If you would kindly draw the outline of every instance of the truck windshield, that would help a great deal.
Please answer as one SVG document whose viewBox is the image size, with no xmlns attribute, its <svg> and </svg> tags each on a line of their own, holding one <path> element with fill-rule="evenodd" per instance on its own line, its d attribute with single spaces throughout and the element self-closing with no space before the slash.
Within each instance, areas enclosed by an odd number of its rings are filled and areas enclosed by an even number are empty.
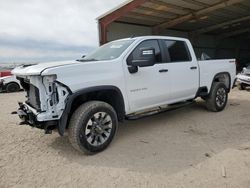
<svg viewBox="0 0 250 188">
<path fill-rule="evenodd" d="M 134 41 L 133 39 L 129 39 L 127 40 L 123 40 L 110 42 L 98 48 L 93 52 L 87 55 L 83 58 L 77 61 L 94 61 L 107 60 L 111 60 L 119 57 Z"/>
</svg>

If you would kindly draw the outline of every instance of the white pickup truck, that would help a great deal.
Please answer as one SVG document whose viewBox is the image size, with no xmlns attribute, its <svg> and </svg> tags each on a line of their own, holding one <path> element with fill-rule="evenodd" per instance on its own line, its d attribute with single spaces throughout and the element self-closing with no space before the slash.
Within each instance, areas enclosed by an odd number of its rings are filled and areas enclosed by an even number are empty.
<svg viewBox="0 0 250 188">
<path fill-rule="evenodd" d="M 100 47 L 90 54 L 81 59 L 73 61 L 45 63 L 26 67 L 19 67 L 12 71 L 20 81 L 22 86 L 27 92 L 27 102 L 19 103 L 20 107 L 17 113 L 22 120 L 22 124 L 28 124 L 34 127 L 44 129 L 46 133 L 50 133 L 56 128 L 61 136 L 66 130 L 68 130 L 68 137 L 74 148 L 88 154 L 102 151 L 110 144 L 117 130 L 118 122 L 127 118 L 131 118 L 157 110 L 163 109 L 201 97 L 206 101 L 207 109 L 214 112 L 222 111 L 227 104 L 228 94 L 233 86 L 236 75 L 235 59 L 221 60 L 211 60 L 197 61 L 193 48 L 189 40 L 180 38 L 157 36 L 146 36 L 144 37 L 129 38 L 110 42 Z"/>
</svg>

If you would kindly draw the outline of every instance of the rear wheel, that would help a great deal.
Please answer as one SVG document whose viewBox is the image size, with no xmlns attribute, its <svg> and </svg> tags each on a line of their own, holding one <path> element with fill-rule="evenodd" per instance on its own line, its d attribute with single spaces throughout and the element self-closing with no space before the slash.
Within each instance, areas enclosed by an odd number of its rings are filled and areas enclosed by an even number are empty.
<svg viewBox="0 0 250 188">
<path fill-rule="evenodd" d="M 206 99 L 206 105 L 207 109 L 211 111 L 216 112 L 222 111 L 225 107 L 227 103 L 228 97 L 228 93 L 227 88 L 224 83 L 216 82 L 215 82 L 212 87 L 210 93 Z"/>
<path fill-rule="evenodd" d="M 118 123 L 117 116 L 115 111 L 112 106 L 106 103 L 98 101 L 92 101 L 82 104 L 74 113 L 70 121 L 69 126 L 69 140 L 73 147 L 79 151 L 87 154 L 91 154 L 96 153 L 102 151 L 107 148 L 113 139 L 117 129 Z"/>
<path fill-rule="evenodd" d="M 8 85 L 7 83 L 6 90 L 8 93 L 11 92 L 16 92 L 20 90 L 20 88 L 19 84 L 15 83 L 9 83 Z"/>
</svg>

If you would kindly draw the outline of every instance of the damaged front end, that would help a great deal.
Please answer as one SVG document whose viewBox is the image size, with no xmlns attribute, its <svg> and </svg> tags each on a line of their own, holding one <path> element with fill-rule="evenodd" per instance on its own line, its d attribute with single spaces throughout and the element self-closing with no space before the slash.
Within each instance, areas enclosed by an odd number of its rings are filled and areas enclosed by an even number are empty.
<svg viewBox="0 0 250 188">
<path fill-rule="evenodd" d="M 56 80 L 56 75 L 40 76 L 37 75 L 33 76 L 17 76 L 17 78 L 26 92 L 26 101 L 23 103 L 19 103 L 19 109 L 16 111 L 22 121 L 20 124 L 26 124 L 40 129 L 44 129 L 46 133 L 50 133 L 58 127 L 58 123 L 62 115 L 66 105 L 66 100 L 69 95 L 71 91 L 65 86 L 61 83 Z"/>
</svg>

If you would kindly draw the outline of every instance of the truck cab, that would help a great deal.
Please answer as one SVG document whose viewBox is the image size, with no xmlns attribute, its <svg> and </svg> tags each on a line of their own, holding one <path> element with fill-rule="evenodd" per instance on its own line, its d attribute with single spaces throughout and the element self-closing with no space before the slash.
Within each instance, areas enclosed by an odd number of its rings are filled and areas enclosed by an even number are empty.
<svg viewBox="0 0 250 188">
<path fill-rule="evenodd" d="M 28 124 L 35 127 L 43 129 L 48 133 L 55 129 L 63 136 L 66 129 L 69 134 L 69 139 L 75 149 L 85 153 L 95 153 L 104 150 L 111 142 L 114 136 L 118 126 L 118 122 L 122 121 L 126 118 L 131 117 L 151 111 L 166 108 L 175 104 L 193 100 L 198 97 L 202 97 L 206 101 L 207 107 L 210 111 L 218 112 L 223 110 L 227 104 L 228 94 L 234 83 L 236 71 L 234 59 L 224 60 L 217 60 L 197 61 L 192 45 L 188 39 L 172 37 L 158 36 L 143 36 L 145 37 L 128 38 L 110 42 L 100 47 L 93 52 L 80 59 L 73 61 L 45 63 L 27 67 L 19 67 L 12 71 L 20 81 L 21 85 L 27 91 L 27 99 L 24 103 L 20 103 L 20 107 L 18 111 L 19 116 L 22 120 L 22 124 Z"/>
</svg>

